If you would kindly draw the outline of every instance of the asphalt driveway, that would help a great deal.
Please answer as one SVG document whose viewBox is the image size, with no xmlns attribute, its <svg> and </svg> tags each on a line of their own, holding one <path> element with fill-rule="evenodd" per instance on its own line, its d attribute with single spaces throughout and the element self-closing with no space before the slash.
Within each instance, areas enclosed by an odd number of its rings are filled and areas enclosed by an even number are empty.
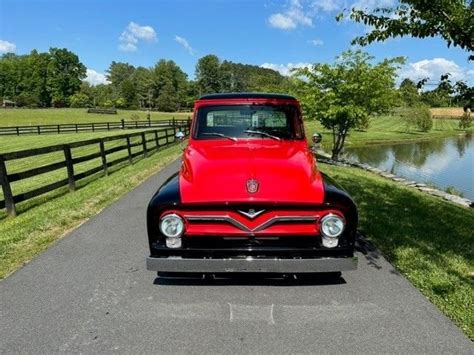
<svg viewBox="0 0 474 355">
<path fill-rule="evenodd" d="M 76 352 L 88 353 L 103 352 L 177 352 L 218 353 L 347 352 L 474 353 L 474 347 L 468 338 L 400 275 L 376 251 L 359 253 L 359 270 L 345 273 L 339 282 L 315 278 L 301 281 L 289 279 L 238 278 L 229 280 L 195 280 L 173 281 L 158 279 L 154 273 L 145 270 L 145 257 L 148 251 L 145 223 L 145 207 L 156 189 L 180 164 L 175 162 L 73 232 L 20 270 L 0 283 L 0 353 L 29 352 L 41 353 Z"/>
</svg>

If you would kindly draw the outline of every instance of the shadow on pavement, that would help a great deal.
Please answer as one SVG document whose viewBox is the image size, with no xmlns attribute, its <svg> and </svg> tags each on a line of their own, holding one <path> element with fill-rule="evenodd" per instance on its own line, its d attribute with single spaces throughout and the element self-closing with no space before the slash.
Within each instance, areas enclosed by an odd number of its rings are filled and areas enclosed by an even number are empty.
<svg viewBox="0 0 474 355">
<path fill-rule="evenodd" d="M 167 286 L 248 286 L 275 286 L 279 287 L 292 286 L 320 286 L 346 284 L 346 282 L 342 276 L 335 276 L 320 274 L 306 274 L 308 275 L 294 274 L 278 275 L 254 273 L 248 274 L 237 274 L 228 275 L 208 274 L 198 274 L 194 277 L 163 277 L 159 276 L 154 281 L 154 285 Z"/>
</svg>

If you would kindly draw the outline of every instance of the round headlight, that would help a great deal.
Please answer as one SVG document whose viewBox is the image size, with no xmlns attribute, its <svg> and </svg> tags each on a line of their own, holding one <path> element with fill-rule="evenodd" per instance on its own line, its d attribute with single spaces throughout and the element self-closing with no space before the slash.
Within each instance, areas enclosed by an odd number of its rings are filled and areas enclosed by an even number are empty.
<svg viewBox="0 0 474 355">
<path fill-rule="evenodd" d="M 337 215 L 333 214 L 329 214 L 322 218 L 321 223 L 321 232 L 323 236 L 331 238 L 335 238 L 339 237 L 342 233 L 344 229 L 345 225 L 344 219 Z"/>
<path fill-rule="evenodd" d="M 181 237 L 184 231 L 184 225 L 183 221 L 181 217 L 175 214 L 169 214 L 161 218 L 160 227 L 161 232 L 168 238 L 176 238 Z"/>
</svg>

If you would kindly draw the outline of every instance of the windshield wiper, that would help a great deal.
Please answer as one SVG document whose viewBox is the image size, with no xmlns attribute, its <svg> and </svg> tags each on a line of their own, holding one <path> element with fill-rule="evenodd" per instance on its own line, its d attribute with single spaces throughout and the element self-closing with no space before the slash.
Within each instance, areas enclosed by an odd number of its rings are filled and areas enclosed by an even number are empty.
<svg viewBox="0 0 474 355">
<path fill-rule="evenodd" d="M 280 141 L 281 141 L 281 138 L 278 137 L 262 131 L 250 130 L 246 130 L 243 132 L 250 134 L 258 134 L 275 140 Z"/>
<path fill-rule="evenodd" d="M 234 137 L 232 137 L 222 134 L 223 133 L 212 132 L 210 133 L 202 133 L 202 135 L 211 136 L 217 136 L 219 137 L 226 138 L 233 141 L 237 141 L 238 140 Z"/>
</svg>

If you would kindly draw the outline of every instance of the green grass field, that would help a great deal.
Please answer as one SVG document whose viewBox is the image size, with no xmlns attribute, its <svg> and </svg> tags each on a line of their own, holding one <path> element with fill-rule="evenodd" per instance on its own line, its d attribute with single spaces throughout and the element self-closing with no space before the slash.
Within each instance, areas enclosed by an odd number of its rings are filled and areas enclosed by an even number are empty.
<svg viewBox="0 0 474 355">
<path fill-rule="evenodd" d="M 0 279 L 5 277 L 38 254 L 64 235 L 115 201 L 150 176 L 158 171 L 181 153 L 181 145 L 175 145 L 152 154 L 149 158 L 137 160 L 134 164 L 123 167 L 112 168 L 109 176 L 102 178 L 91 177 L 80 181 L 75 192 L 69 194 L 67 186 L 18 205 L 20 212 L 16 218 L 0 218 Z"/>
<path fill-rule="evenodd" d="M 87 109 L 61 108 L 59 109 L 49 108 L 47 109 L 0 109 L 0 126 L 12 126 L 29 125 L 52 124 L 81 123 L 104 122 L 120 122 L 121 119 L 127 120 L 131 120 L 133 114 L 137 116 L 141 120 L 147 119 L 147 111 L 118 110 L 118 114 L 91 114 L 87 113 Z M 168 119 L 174 118 L 179 119 L 186 119 L 192 114 L 185 112 L 174 113 L 156 112 L 150 112 L 150 117 L 153 120 Z"/>
<path fill-rule="evenodd" d="M 406 277 L 445 314 L 455 322 L 470 338 L 474 340 L 474 265 L 474 213 L 473 209 L 459 207 L 436 198 L 429 196 L 411 188 L 403 187 L 393 182 L 357 168 L 336 167 L 320 163 L 320 168 L 331 176 L 347 190 L 357 203 L 360 217 L 359 231 L 376 245 L 396 268 Z"/>
<path fill-rule="evenodd" d="M 92 134 L 82 133 L 80 134 L 65 134 L 42 136 L 1 137 L 0 140 L 11 140 L 11 145 L 5 151 L 13 151 L 30 148 L 36 146 L 49 145 L 63 143 L 70 143 L 75 141 L 104 136 L 104 134 L 96 133 Z M 20 172 L 59 162 L 65 161 L 65 157 L 63 151 L 59 151 L 5 162 L 9 174 Z M 18 181 L 12 182 L 11 186 L 14 197 L 15 196 L 67 178 L 67 171 L 65 167 L 57 170 Z M 99 152 L 99 143 L 71 149 L 72 158 L 77 158 Z M 74 165 L 74 172 L 76 175 L 102 165 L 101 157 L 80 163 Z M 106 150 L 126 144 L 126 139 L 123 138 L 111 141 L 107 141 L 103 144 Z M 108 161 L 112 161 L 127 156 L 128 153 L 126 149 L 106 155 Z M 17 204 L 17 209 L 19 213 L 37 203 L 38 199 L 35 199 Z M 154 135 L 153 131 L 145 130 L 145 136 L 147 140 L 154 140 L 147 144 L 148 149 L 153 149 L 155 146 Z M 141 143 L 141 136 L 135 136 L 130 139 L 131 144 Z M 142 145 L 131 148 L 132 153 L 142 151 Z M 6 210 L 0 210 L 0 220 L 6 217 Z M 159 132 L 158 137 L 160 138 L 165 136 L 165 132 Z M 3 192 L 0 188 L 0 200 L 3 200 Z M 160 140 L 160 144 L 165 144 L 164 138 Z M 115 135 L 111 132 L 104 132 L 108 135 Z M 123 131 L 116 131 L 119 133 L 123 134 Z M 126 133 L 132 133 L 127 130 Z"/>
<path fill-rule="evenodd" d="M 369 144 L 375 144 L 392 143 L 421 140 L 439 138 L 461 134 L 464 132 L 458 128 L 458 120 L 450 119 L 439 119 L 433 120 L 433 129 L 428 132 L 422 132 L 413 128 L 407 131 L 405 122 L 398 116 L 380 116 L 371 119 L 368 131 L 359 131 L 355 130 L 350 132 L 346 140 L 346 147 L 352 147 L 361 146 Z M 332 143 L 332 136 L 331 132 L 322 127 L 320 123 L 316 121 L 306 121 L 305 123 L 307 136 L 309 140 L 314 132 L 320 132 L 323 136 L 322 146 L 328 151 Z"/>
</svg>

